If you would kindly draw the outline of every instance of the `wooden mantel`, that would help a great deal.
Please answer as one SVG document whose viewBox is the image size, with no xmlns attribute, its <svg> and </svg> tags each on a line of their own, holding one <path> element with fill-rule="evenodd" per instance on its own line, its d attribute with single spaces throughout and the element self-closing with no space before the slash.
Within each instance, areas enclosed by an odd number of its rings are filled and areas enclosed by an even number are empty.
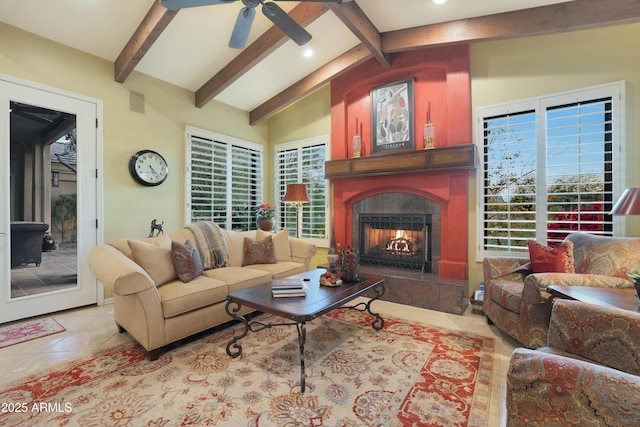
<svg viewBox="0 0 640 427">
<path fill-rule="evenodd" d="M 448 170 L 474 170 L 476 166 L 476 150 L 474 144 L 472 144 L 422 150 L 416 150 L 386 154 L 381 154 L 362 157 L 328 161 L 325 162 L 325 179 L 333 179 L 386 175 L 432 172 Z"/>
</svg>

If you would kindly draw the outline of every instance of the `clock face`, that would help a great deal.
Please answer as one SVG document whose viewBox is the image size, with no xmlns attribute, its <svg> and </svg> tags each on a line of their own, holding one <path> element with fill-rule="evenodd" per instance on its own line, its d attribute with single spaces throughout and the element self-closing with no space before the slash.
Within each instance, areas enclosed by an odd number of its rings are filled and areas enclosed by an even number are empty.
<svg viewBox="0 0 640 427">
<path fill-rule="evenodd" d="M 169 171 L 167 163 L 163 157 L 157 152 L 150 150 L 142 150 L 132 156 L 129 165 L 129 169 L 131 174 L 135 180 L 144 185 L 151 186 L 159 185 L 166 180 Z"/>
</svg>

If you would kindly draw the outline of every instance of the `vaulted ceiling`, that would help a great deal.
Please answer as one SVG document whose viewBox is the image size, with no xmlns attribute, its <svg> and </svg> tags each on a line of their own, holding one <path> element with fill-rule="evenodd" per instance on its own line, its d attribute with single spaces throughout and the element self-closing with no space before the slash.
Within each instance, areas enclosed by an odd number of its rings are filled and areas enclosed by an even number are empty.
<svg viewBox="0 0 640 427">
<path fill-rule="evenodd" d="M 123 84 L 133 71 L 138 71 L 187 89 L 194 92 L 194 104 L 201 108 L 213 99 L 249 112 L 251 124 L 258 123 L 329 82 L 334 77 L 373 57 L 388 68 L 393 64 L 393 53 L 428 47 L 536 35 L 640 22 L 640 1 L 636 0 L 449 0 L 445 5 L 437 5 L 428 0 L 357 0 L 339 3 L 279 1 L 279 5 L 312 34 L 312 41 L 300 48 L 259 12 L 255 18 L 246 48 L 241 50 L 228 48 L 228 41 L 238 13 L 244 5 L 240 2 L 169 11 L 156 0 L 0 0 L 0 21 L 114 62 L 114 80 Z M 309 47 L 315 54 L 308 59 L 301 54 Z"/>
</svg>

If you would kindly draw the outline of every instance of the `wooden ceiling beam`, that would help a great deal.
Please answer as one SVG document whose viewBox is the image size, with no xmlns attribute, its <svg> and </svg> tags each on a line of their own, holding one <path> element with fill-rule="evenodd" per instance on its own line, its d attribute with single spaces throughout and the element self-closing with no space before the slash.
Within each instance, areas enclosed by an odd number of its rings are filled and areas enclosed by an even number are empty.
<svg viewBox="0 0 640 427">
<path fill-rule="evenodd" d="M 640 0 L 574 0 L 569 2 L 480 17 L 442 23 L 389 32 L 380 34 L 382 50 L 385 54 L 431 47 L 496 40 L 528 36 L 542 35 L 640 22 Z M 299 88 L 314 85 L 313 81 L 306 81 L 314 78 L 312 73 L 250 112 L 250 124 L 252 125 L 275 114 L 301 98 Z M 324 75 L 325 83 L 337 76 Z M 331 69 L 333 61 L 322 68 Z M 347 67 L 343 62 L 340 67 Z"/>
<path fill-rule="evenodd" d="M 270 99 L 250 112 L 250 125 L 254 125 L 261 121 L 269 118 L 289 105 L 314 91 L 327 83 L 332 79 L 346 72 L 365 61 L 373 57 L 371 53 L 362 43 L 328 63 Z"/>
<path fill-rule="evenodd" d="M 244 50 L 221 70 L 212 77 L 200 88 L 196 92 L 196 107 L 202 107 L 274 51 L 288 41 L 289 37 L 282 32 L 278 27 L 274 25 L 254 42 Z M 288 13 L 293 19 L 303 27 L 306 27 L 329 10 L 323 3 L 301 3 Z"/>
<path fill-rule="evenodd" d="M 327 6 L 362 43 L 381 64 L 386 68 L 391 68 L 391 56 L 383 52 L 381 46 L 381 36 L 378 30 L 358 5 L 355 1 L 345 3 L 327 3 Z"/>
<path fill-rule="evenodd" d="M 382 34 L 382 50 L 387 53 L 419 49 L 426 47 L 497 40 L 528 36 L 537 36 L 572 31 L 590 29 L 636 22 L 640 22 L 640 2 L 636 0 L 576 0 L 567 2 L 473 18 L 442 23 L 389 32 Z"/>
<path fill-rule="evenodd" d="M 179 10 L 168 10 L 157 1 L 154 1 L 151 7 L 142 21 L 119 55 L 115 62 L 114 66 L 115 82 L 124 83 L 140 61 L 177 14 Z"/>
</svg>

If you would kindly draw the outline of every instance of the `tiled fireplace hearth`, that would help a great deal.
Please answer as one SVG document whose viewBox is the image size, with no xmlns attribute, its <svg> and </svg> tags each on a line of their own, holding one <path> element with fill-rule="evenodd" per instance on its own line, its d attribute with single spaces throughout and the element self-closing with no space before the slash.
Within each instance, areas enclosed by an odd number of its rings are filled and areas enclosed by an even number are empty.
<svg viewBox="0 0 640 427">
<path fill-rule="evenodd" d="M 369 60 L 332 81 L 332 110 L 331 159 L 324 168 L 332 186 L 333 202 L 333 221 L 336 240 L 344 246 L 359 246 L 363 237 L 375 237 L 381 242 L 368 242 L 369 248 L 360 248 L 373 254 L 374 258 L 361 265 L 361 272 L 384 275 L 387 294 L 382 298 L 395 302 L 459 314 L 466 308 L 468 260 L 468 182 L 476 161 L 475 147 L 471 143 L 471 111 L 468 46 L 444 48 L 394 54 L 392 69 L 385 69 L 374 60 Z M 371 155 L 371 88 L 408 79 L 414 80 L 413 107 L 415 118 L 413 148 Z M 422 150 L 422 132 L 426 119 L 427 107 L 436 130 L 435 149 Z M 351 141 L 356 132 L 361 134 L 365 156 L 354 157 Z M 406 225 L 395 228 L 390 225 L 362 225 L 362 218 L 377 221 L 382 217 Z M 391 264 L 381 264 L 378 255 L 390 255 Z M 424 227 L 412 222 L 424 222 Z M 404 253 L 405 247 L 412 250 Z"/>
</svg>

